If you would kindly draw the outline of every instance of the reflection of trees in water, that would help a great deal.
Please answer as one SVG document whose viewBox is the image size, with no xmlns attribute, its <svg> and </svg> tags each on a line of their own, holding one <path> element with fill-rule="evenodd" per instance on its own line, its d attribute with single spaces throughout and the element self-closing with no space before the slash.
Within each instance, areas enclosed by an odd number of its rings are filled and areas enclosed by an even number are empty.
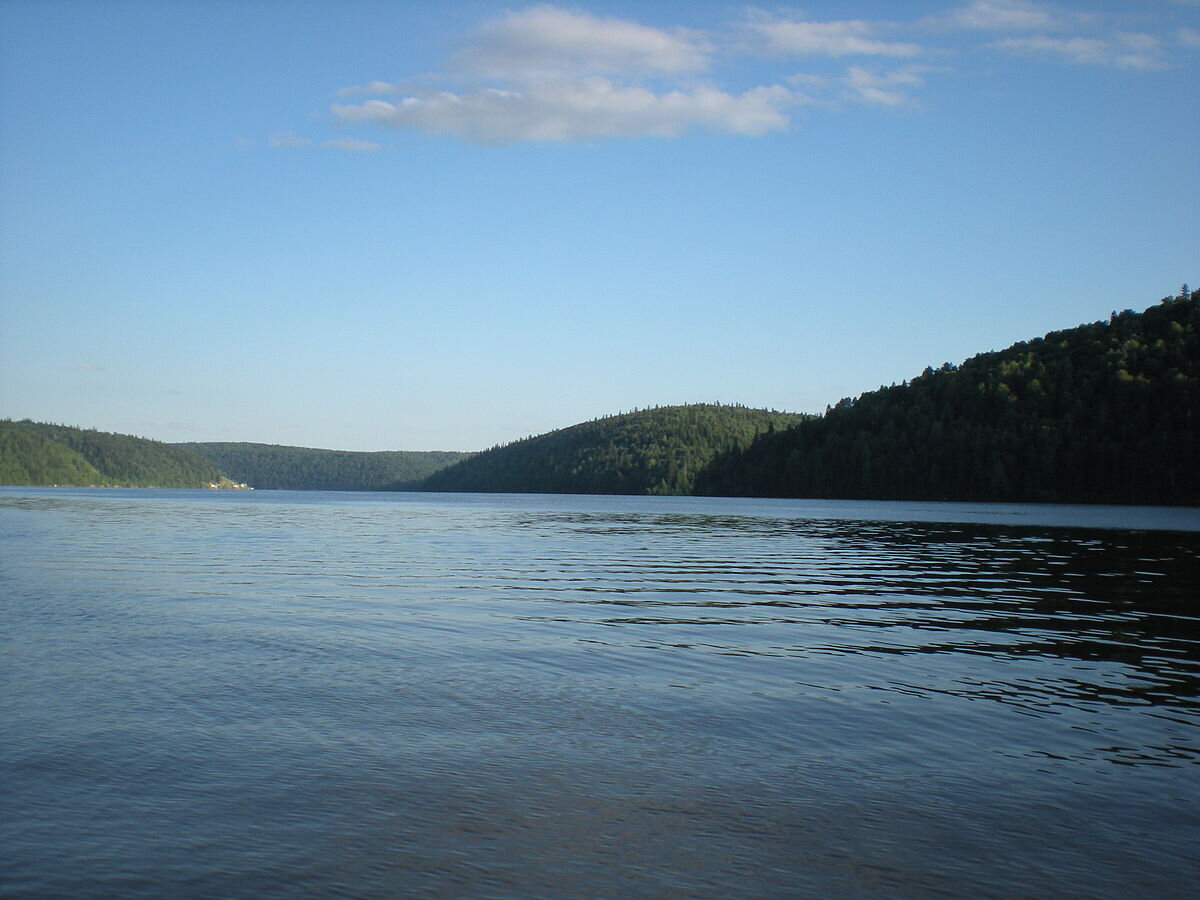
<svg viewBox="0 0 1200 900">
<path fill-rule="evenodd" d="M 968 593 L 959 593 L 964 586 L 924 582 L 915 586 L 900 580 L 887 587 L 939 598 L 938 612 L 953 609 L 965 614 L 959 620 L 923 616 L 916 607 L 894 621 L 855 624 L 902 625 L 920 630 L 985 632 L 1010 639 L 929 641 L 909 648 L 862 646 L 861 651 L 912 653 L 970 652 L 1122 664 L 1132 669 L 1134 677 L 1096 682 L 1054 680 L 1054 693 L 1101 702 L 1170 704 L 1200 696 L 1200 663 L 1195 650 L 1200 638 L 1197 598 L 1200 540 L 1196 536 L 1168 533 L 1026 532 L 996 527 L 974 527 L 927 534 L 932 540 L 923 543 L 909 532 L 897 541 L 926 550 L 921 556 L 932 569 L 953 557 L 954 565 L 939 570 L 986 577 L 986 584 L 967 577 Z"/>
<path fill-rule="evenodd" d="M 752 629 L 741 638 L 714 639 L 705 649 L 723 653 L 794 656 L 817 652 L 907 655 L 971 654 L 1026 663 L 1011 673 L 1021 682 L 956 680 L 919 688 L 1040 708 L 1086 703 L 1196 708 L 1200 690 L 1200 610 L 1196 609 L 1200 575 L 1200 535 L 1169 532 L 1132 532 L 994 525 L 794 519 L 730 515 L 565 513 L 552 516 L 556 526 L 601 538 L 645 535 L 646 547 L 611 560 L 592 559 L 596 580 L 567 601 L 628 610 L 629 614 L 596 619 L 610 626 L 721 626 Z M 755 626 L 795 627 L 796 643 L 769 647 L 751 635 Z M 1029 671 L 1035 660 L 1077 662 L 1074 678 L 1062 664 Z"/>
</svg>

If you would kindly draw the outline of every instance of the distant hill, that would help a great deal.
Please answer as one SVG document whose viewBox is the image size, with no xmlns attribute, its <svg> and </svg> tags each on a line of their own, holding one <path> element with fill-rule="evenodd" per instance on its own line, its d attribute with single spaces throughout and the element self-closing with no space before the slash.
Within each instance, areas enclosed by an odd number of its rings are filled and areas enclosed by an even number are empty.
<svg viewBox="0 0 1200 900">
<path fill-rule="evenodd" d="M 424 490 L 447 491 L 639 494 L 690 494 L 695 478 L 718 453 L 746 445 L 757 435 L 774 428 L 784 428 L 804 420 L 802 415 L 711 404 L 652 408 L 598 419 L 488 450 L 431 475 L 424 483 Z"/>
<path fill-rule="evenodd" d="M 340 451 L 254 443 L 193 443 L 175 445 L 204 456 L 233 479 L 259 489 L 322 490 L 404 490 L 417 488 L 424 479 L 439 469 L 468 457 L 467 453 L 444 451 L 388 451 L 372 452 Z"/>
<path fill-rule="evenodd" d="M 1200 505 L 1200 292 L 1182 293 L 1138 314 L 1129 309 L 1102 322 L 1064 330 L 922 374 L 910 381 L 841 401 L 824 415 L 784 431 L 761 435 L 753 444 L 722 455 L 697 479 L 696 492 L 722 495 L 844 498 L 1088 502 Z"/>
<path fill-rule="evenodd" d="M 0 420 L 0 485 L 50 485 L 200 488 L 222 481 L 221 470 L 210 461 L 184 448 L 133 436 L 30 421 Z"/>
</svg>

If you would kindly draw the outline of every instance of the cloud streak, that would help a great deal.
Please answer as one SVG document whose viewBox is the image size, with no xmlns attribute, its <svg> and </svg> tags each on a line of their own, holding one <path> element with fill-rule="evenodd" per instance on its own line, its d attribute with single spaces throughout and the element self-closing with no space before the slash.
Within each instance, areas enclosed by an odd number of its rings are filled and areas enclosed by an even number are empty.
<svg viewBox="0 0 1200 900">
<path fill-rule="evenodd" d="M 900 57 L 911 57 L 923 52 L 918 44 L 878 40 L 876 36 L 881 28 L 880 24 L 859 20 L 826 22 L 790 21 L 753 22 L 748 28 L 762 41 L 767 53 L 786 55 L 813 55 L 835 57 L 858 55 Z"/>
<path fill-rule="evenodd" d="M 382 145 L 376 142 L 349 137 L 335 138 L 319 142 L 321 147 L 350 152 L 369 152 L 381 150 Z M 270 147 L 278 149 L 293 149 L 314 147 L 316 141 L 290 131 L 280 131 L 271 135 L 267 142 Z"/>
<path fill-rule="evenodd" d="M 852 98 L 858 102 L 871 105 L 896 106 L 906 105 L 912 101 L 907 89 L 921 86 L 925 82 L 920 73 L 922 69 L 909 67 L 882 74 L 873 73 L 861 67 L 853 67 L 847 72 L 846 83 L 852 94 Z"/>
<path fill-rule="evenodd" d="M 1105 66 L 1121 69 L 1159 69 L 1167 67 L 1163 42 L 1153 36 L 1145 34 L 1120 33 L 1108 39 L 1076 37 L 1058 38 L 1041 35 L 1028 37 L 1004 39 L 990 44 L 992 48 L 1013 54 L 1032 55 L 1074 63 Z"/>
<path fill-rule="evenodd" d="M 975 0 L 965 6 L 953 10 L 933 21 L 954 27 L 981 30 L 1006 30 L 1037 31 L 1056 30 L 1062 26 L 1057 16 L 1045 7 L 1028 0 Z"/>
<path fill-rule="evenodd" d="M 404 98 L 396 102 L 374 99 L 358 105 L 334 105 L 333 116 L 346 123 L 373 122 L 399 128 L 414 128 L 430 134 L 443 134 L 483 143 L 535 141 L 560 142 L 636 136 L 677 137 L 696 127 L 714 132 L 757 136 L 788 127 L 787 107 L 800 101 L 789 89 L 779 85 L 755 88 L 736 96 L 710 87 L 656 93 L 643 87 L 622 86 L 602 77 L 581 80 L 531 83 L 515 90 L 484 89 L 468 93 L 437 92 Z"/>
<path fill-rule="evenodd" d="M 321 146 L 351 152 L 374 152 L 382 149 L 382 145 L 375 142 L 351 138 L 342 138 L 324 141 Z"/>
<path fill-rule="evenodd" d="M 294 148 L 305 147 L 311 145 L 312 141 L 293 132 L 289 131 L 278 131 L 271 135 L 268 141 L 269 145 L 274 148 Z"/>
</svg>

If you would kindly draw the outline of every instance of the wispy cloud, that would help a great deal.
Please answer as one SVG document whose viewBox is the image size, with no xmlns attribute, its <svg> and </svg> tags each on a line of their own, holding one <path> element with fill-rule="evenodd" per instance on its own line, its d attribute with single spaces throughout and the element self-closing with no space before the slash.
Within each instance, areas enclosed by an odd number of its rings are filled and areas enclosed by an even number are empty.
<svg viewBox="0 0 1200 900">
<path fill-rule="evenodd" d="M 370 152 L 377 151 L 382 149 L 382 145 L 378 143 L 370 141 L 351 138 L 341 138 L 324 141 L 321 146 L 352 152 Z"/>
<path fill-rule="evenodd" d="M 338 97 L 351 97 L 365 95 L 375 95 L 391 93 L 401 90 L 400 86 L 385 81 L 377 80 L 364 85 L 355 85 L 342 88 L 337 91 Z"/>
<path fill-rule="evenodd" d="M 1168 43 L 1170 39 L 1143 32 L 1127 32 L 1114 27 L 1115 18 L 1098 13 L 1071 11 L 1029 0 L 973 0 L 968 4 L 926 21 L 930 24 L 975 30 L 1023 32 L 1023 34 L 991 41 L 987 46 L 1010 54 L 1031 56 L 1073 64 L 1095 65 L 1119 69 L 1160 69 L 1168 66 Z M 1187 46 L 1186 29 L 1178 29 L 1174 38 L 1179 45 Z"/>
<path fill-rule="evenodd" d="M 962 28 L 985 30 L 1007 30 L 1036 31 L 1057 30 L 1062 24 L 1060 17 L 1043 5 L 1027 0 L 975 0 L 967 5 L 951 10 L 942 16 L 936 17 L 929 21 Z"/>
<path fill-rule="evenodd" d="M 898 106 L 910 103 L 911 99 L 908 89 L 921 86 L 924 82 L 921 72 L 926 70 L 918 67 L 909 67 L 883 73 L 875 73 L 860 67 L 853 67 L 848 71 L 845 81 L 852 94 L 852 98 L 859 102 L 873 105 Z"/>
<path fill-rule="evenodd" d="M 859 20 L 848 20 L 827 22 L 774 20 L 751 22 L 748 27 L 762 42 L 767 53 L 794 55 L 816 55 L 834 57 L 858 55 L 900 57 L 916 56 L 923 49 L 915 43 L 885 41 L 878 38 L 882 24 Z"/>
<path fill-rule="evenodd" d="M 369 152 L 381 150 L 383 146 L 376 142 L 348 137 L 320 141 L 320 147 L 352 152 Z M 317 142 L 311 139 L 290 131 L 280 131 L 271 135 L 268 141 L 269 147 L 289 149 L 314 147 Z"/>
<path fill-rule="evenodd" d="M 305 147 L 311 145 L 312 141 L 293 132 L 289 131 L 277 131 L 269 137 L 268 142 L 271 147 L 278 148 L 292 148 Z"/>
<path fill-rule="evenodd" d="M 786 80 L 808 104 L 836 109 L 846 103 L 896 107 L 916 105 L 912 92 L 925 84 L 925 73 L 939 70 L 934 67 L 914 64 L 883 71 L 862 66 L 852 66 L 844 74 L 831 76 L 808 73 L 796 73 Z"/>
<path fill-rule="evenodd" d="M 789 120 L 784 110 L 798 99 L 784 86 L 757 87 L 737 96 L 709 87 L 656 93 L 644 87 L 620 85 L 602 77 L 575 80 L 525 84 L 517 90 L 483 89 L 467 93 L 433 92 L 392 102 L 376 99 L 357 105 L 335 105 L 331 111 L 344 122 L 370 121 L 401 128 L 414 128 L 433 134 L 444 134 L 480 142 L 569 141 L 638 136 L 676 137 L 697 126 L 711 131 L 755 136 L 787 127 Z"/>
<path fill-rule="evenodd" d="M 995 41 L 988 46 L 1014 54 L 1033 55 L 1075 63 L 1106 66 L 1123 69 L 1160 69 L 1166 67 L 1165 48 L 1161 40 L 1151 35 L 1140 33 L 1119 33 L 1107 38 L 1094 38 L 1080 37 L 1060 38 L 1041 35 Z"/>
</svg>

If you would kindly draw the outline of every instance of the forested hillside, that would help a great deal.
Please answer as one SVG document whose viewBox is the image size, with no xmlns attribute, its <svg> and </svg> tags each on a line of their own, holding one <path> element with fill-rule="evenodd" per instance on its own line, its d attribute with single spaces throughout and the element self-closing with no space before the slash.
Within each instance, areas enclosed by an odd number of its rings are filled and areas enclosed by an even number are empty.
<svg viewBox="0 0 1200 900">
<path fill-rule="evenodd" d="M 465 453 L 444 451 L 391 451 L 371 452 L 339 451 L 254 443 L 188 443 L 179 445 L 209 459 L 230 477 L 259 489 L 324 490 L 396 490 L 415 489 L 428 475 L 469 455 Z"/>
<path fill-rule="evenodd" d="M 27 421 L 0 420 L 0 485 L 56 485 L 198 488 L 221 482 L 222 472 L 212 462 L 184 448 L 133 436 Z"/>
<path fill-rule="evenodd" d="M 697 480 L 698 493 L 752 496 L 1200 504 L 1200 292 L 1182 293 L 1140 313 L 1128 310 L 1102 322 L 1061 331 L 918 376 L 910 382 L 842 401 L 824 415 L 785 431 L 764 435 L 750 446 L 723 455 Z"/>
<path fill-rule="evenodd" d="M 720 452 L 747 445 L 755 436 L 770 429 L 786 427 L 802 420 L 800 415 L 731 406 L 702 404 L 657 408 L 606 417 L 494 448 L 432 475 L 425 482 L 423 489 L 437 491 L 468 491 L 641 494 L 690 494 L 696 476 Z"/>
<path fill-rule="evenodd" d="M 165 444 L 143 438 L 27 421 L 0 420 L 0 483 L 113 486 L 204 487 L 228 477 L 258 488 L 329 490 L 424 490 L 574 493 L 679 494 L 841 498 L 1088 502 L 1200 505 L 1200 291 L 1164 300 L 1139 314 L 1129 309 L 1102 322 L 1060 331 L 919 375 L 911 381 L 843 400 L 819 417 L 712 404 L 661 407 L 601 418 L 475 454 L 397 451 L 365 453 L 246 443 Z"/>
</svg>

